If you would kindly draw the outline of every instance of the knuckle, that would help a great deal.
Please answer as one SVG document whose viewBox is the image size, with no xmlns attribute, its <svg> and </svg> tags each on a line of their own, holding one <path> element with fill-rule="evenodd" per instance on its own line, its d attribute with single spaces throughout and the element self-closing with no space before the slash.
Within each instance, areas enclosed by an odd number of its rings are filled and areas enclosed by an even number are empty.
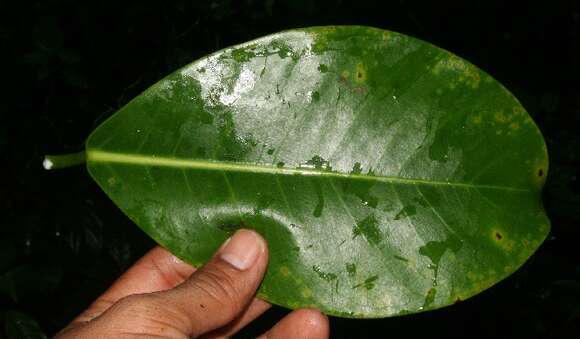
<svg viewBox="0 0 580 339">
<path fill-rule="evenodd" d="M 211 265 L 203 269 L 203 272 L 200 272 L 198 279 L 194 279 L 194 283 L 196 287 L 205 293 L 211 301 L 219 307 L 221 311 L 225 312 L 228 316 L 232 316 L 241 310 L 243 306 L 242 303 L 243 299 L 241 295 L 241 291 L 239 286 L 240 282 L 231 275 L 227 270 L 216 265 Z"/>
<path fill-rule="evenodd" d="M 121 298 L 113 307 L 117 310 L 115 311 L 126 313 L 124 312 L 138 314 L 150 308 L 152 300 L 151 296 L 146 294 L 136 294 L 135 295 L 131 295 Z"/>
<path fill-rule="evenodd" d="M 154 292 L 153 293 L 130 295 L 121 299 L 113 306 L 115 309 L 108 319 L 113 328 L 127 334 L 134 334 L 134 338 L 147 336 L 156 337 L 170 337 L 172 338 L 183 337 L 182 333 L 187 327 L 187 320 L 178 312 L 173 309 L 164 299 L 160 293 Z"/>
</svg>

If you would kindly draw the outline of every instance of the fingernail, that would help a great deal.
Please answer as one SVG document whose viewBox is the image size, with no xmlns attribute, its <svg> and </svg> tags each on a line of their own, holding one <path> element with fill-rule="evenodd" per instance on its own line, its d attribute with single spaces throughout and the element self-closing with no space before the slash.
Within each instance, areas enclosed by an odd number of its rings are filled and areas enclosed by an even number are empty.
<svg viewBox="0 0 580 339">
<path fill-rule="evenodd" d="M 220 254 L 221 259 L 227 262 L 239 270 L 245 270 L 251 267 L 254 263 L 262 250 L 262 241 L 258 235 L 254 232 L 246 230 L 238 230 L 231 238 L 226 241 L 225 245 Z"/>
</svg>

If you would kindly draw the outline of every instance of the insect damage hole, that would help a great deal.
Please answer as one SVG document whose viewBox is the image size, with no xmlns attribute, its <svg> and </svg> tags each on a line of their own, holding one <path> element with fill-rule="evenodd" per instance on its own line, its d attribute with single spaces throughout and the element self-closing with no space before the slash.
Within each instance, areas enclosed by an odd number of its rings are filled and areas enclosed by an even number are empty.
<svg viewBox="0 0 580 339">
<path fill-rule="evenodd" d="M 538 177 L 542 177 L 544 174 L 544 172 L 542 168 L 541 167 L 538 171 Z"/>
<path fill-rule="evenodd" d="M 503 237 L 501 233 L 499 232 L 495 232 L 495 237 L 497 240 L 501 240 Z"/>
</svg>

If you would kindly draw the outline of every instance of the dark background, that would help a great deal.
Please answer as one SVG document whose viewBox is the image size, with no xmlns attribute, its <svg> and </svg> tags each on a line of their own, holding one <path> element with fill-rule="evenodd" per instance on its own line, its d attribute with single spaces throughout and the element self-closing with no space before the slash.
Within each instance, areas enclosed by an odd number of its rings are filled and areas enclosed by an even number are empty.
<svg viewBox="0 0 580 339">
<path fill-rule="evenodd" d="M 352 320 L 331 318 L 332 337 L 529 338 L 580 338 L 580 263 L 578 259 L 580 188 L 576 175 L 579 163 L 580 89 L 580 1 L 515 2 L 511 1 L 338 1 L 277 0 L 149 1 L 84 1 L 50 0 L 33 2 L 0 0 L 1 115 L 0 119 L 0 222 L 0 337 L 14 338 L 51 336 L 75 316 L 154 243 L 126 218 L 94 183 L 83 167 L 47 172 L 41 168 L 42 154 L 80 151 L 90 131 L 135 96 L 172 71 L 217 49 L 289 28 L 333 24 L 361 24 L 397 31 L 434 43 L 476 64 L 500 81 L 518 97 L 542 130 L 549 148 L 550 171 L 543 199 L 553 225 L 548 239 L 524 267 L 508 279 L 468 301 L 433 312 L 381 320 Z M 259 334 L 287 312 L 281 308 L 275 308 L 239 336 L 244 337 Z"/>
</svg>

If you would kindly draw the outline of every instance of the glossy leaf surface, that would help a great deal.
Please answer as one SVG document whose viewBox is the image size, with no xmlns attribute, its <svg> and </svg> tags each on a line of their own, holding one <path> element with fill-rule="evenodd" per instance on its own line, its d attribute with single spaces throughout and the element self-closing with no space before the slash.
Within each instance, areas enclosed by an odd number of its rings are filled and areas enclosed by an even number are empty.
<svg viewBox="0 0 580 339">
<path fill-rule="evenodd" d="M 350 317 L 383 317 L 438 308 L 474 295 L 516 271 L 535 250 L 549 231 L 549 222 L 542 209 L 540 195 L 548 167 L 546 147 L 538 129 L 517 100 L 500 84 L 470 63 L 425 42 L 404 35 L 366 27 L 322 27 L 282 32 L 217 52 L 180 69 L 141 94 L 95 130 L 87 142 L 87 163 L 90 173 L 112 200 L 151 237 L 180 257 L 196 265 L 204 263 L 233 230 L 243 226 L 256 229 L 269 240 L 270 265 L 259 294 L 268 301 L 292 308 L 314 306 L 329 314 Z"/>
</svg>

